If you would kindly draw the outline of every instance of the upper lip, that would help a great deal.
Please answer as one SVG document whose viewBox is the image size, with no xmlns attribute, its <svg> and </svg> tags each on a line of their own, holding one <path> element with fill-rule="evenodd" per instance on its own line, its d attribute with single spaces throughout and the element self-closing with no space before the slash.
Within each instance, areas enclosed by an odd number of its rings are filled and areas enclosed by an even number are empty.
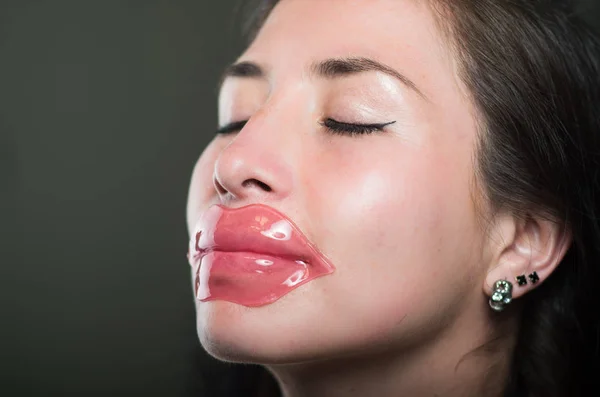
<svg viewBox="0 0 600 397">
<path fill-rule="evenodd" d="M 190 249 L 189 256 L 190 262 L 199 262 L 201 257 L 212 251 L 241 252 L 248 252 L 302 261 L 310 265 L 320 264 L 329 268 L 334 268 L 331 264 L 288 217 L 271 207 L 259 204 L 254 204 L 234 209 L 218 205 L 211 206 L 201 217 L 190 242 Z"/>
</svg>

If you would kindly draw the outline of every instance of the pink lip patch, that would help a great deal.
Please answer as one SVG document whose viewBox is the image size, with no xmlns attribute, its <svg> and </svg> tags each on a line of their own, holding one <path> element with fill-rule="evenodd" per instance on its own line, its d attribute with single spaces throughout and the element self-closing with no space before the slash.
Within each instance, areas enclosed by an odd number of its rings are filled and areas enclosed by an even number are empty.
<svg viewBox="0 0 600 397">
<path fill-rule="evenodd" d="M 236 209 L 231 209 L 221 206 L 212 206 L 202 217 L 190 242 L 188 257 L 195 274 L 195 295 L 200 301 L 224 300 L 250 307 L 262 306 L 274 302 L 292 290 L 316 278 L 333 272 L 335 268 L 326 257 L 313 246 L 294 223 L 284 215 L 270 207 L 262 205 L 251 205 Z"/>
</svg>

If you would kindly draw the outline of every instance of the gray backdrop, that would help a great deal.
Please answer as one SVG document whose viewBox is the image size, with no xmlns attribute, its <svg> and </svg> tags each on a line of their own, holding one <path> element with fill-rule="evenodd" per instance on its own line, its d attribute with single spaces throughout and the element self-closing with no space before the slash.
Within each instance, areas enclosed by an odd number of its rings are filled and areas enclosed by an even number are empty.
<svg viewBox="0 0 600 397">
<path fill-rule="evenodd" d="M 217 396 L 218 392 L 204 389 L 205 379 L 220 375 L 226 366 L 206 357 L 197 342 L 189 270 L 186 259 L 185 201 L 191 168 L 216 128 L 216 85 L 221 69 L 241 51 L 237 24 L 232 12 L 237 1 L 165 0 L 55 0 L 51 1 L 1 0 L 0 5 L 0 94 L 1 260 L 0 394 L 8 396 Z M 596 0 L 586 1 L 586 14 L 595 24 L 600 7 Z"/>
</svg>

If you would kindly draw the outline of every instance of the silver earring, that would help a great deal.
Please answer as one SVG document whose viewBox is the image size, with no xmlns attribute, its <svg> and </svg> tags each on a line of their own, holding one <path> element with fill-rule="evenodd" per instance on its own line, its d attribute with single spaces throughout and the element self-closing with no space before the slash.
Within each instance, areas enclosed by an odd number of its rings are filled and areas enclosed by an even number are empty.
<svg viewBox="0 0 600 397">
<path fill-rule="evenodd" d="M 512 298 L 512 283 L 506 280 L 498 280 L 495 284 L 493 293 L 489 300 L 489 304 L 492 309 L 498 312 L 504 310 L 505 306 L 511 302 Z"/>
</svg>

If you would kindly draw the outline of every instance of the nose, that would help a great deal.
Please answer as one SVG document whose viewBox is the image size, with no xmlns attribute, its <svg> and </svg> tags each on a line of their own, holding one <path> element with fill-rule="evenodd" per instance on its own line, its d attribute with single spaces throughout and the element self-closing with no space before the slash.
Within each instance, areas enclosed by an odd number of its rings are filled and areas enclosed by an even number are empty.
<svg viewBox="0 0 600 397">
<path fill-rule="evenodd" d="M 223 203 L 233 200 L 240 201 L 269 201 L 283 199 L 291 193 L 293 183 L 292 160 L 293 154 L 290 150 L 291 146 L 288 137 L 275 133 L 265 123 L 255 122 L 251 120 L 246 125 L 221 152 L 215 163 L 213 181 L 215 188 Z"/>
</svg>

